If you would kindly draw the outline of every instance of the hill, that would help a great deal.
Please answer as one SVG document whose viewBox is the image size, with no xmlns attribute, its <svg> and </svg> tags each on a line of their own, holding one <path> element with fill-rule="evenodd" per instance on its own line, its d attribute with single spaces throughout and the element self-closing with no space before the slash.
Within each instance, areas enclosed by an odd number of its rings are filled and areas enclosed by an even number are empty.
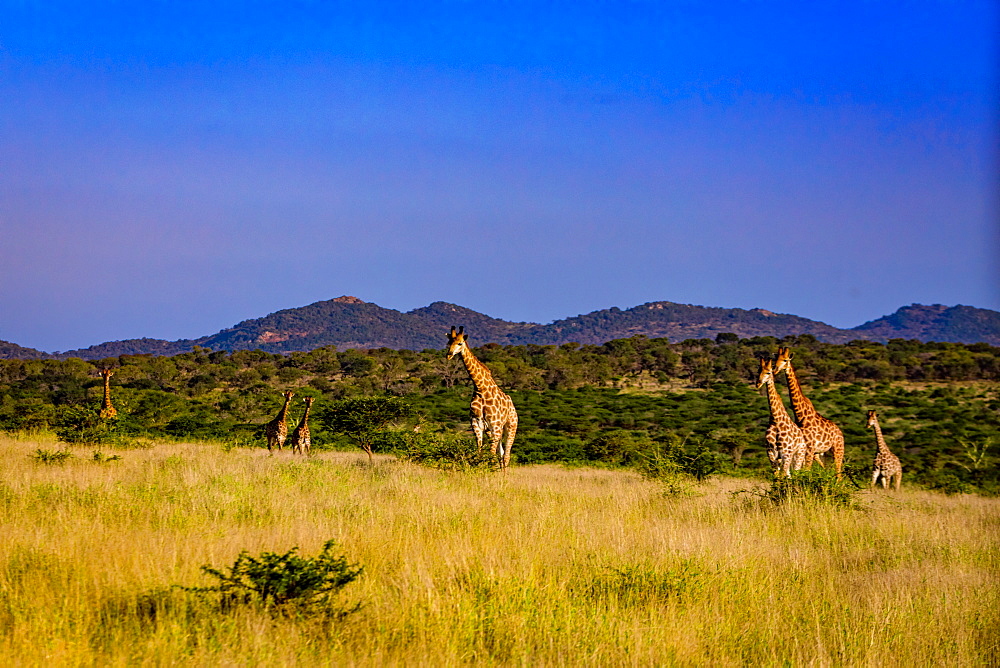
<svg viewBox="0 0 1000 668">
<path fill-rule="evenodd" d="M 852 329 L 863 338 L 882 341 L 894 338 L 963 343 L 974 343 L 983 342 L 996 346 L 1000 345 L 1000 312 L 963 305 L 948 307 L 939 304 L 933 305 L 913 304 L 899 309 L 893 314 L 874 320 Z"/>
<path fill-rule="evenodd" d="M 305 351 L 326 346 L 363 349 L 386 348 L 419 350 L 444 346 L 444 332 L 453 325 L 464 325 L 475 345 L 491 342 L 509 345 L 559 345 L 570 342 L 593 344 L 638 335 L 675 341 L 715 337 L 722 333 L 733 333 L 741 337 L 811 335 L 827 343 L 844 343 L 858 338 L 883 342 L 895 338 L 948 342 L 1000 344 L 1000 312 L 968 306 L 912 305 L 849 330 L 794 315 L 776 313 L 760 308 L 751 309 L 708 307 L 659 301 L 624 309 L 614 307 L 555 321 L 547 325 L 501 320 L 452 303 L 438 302 L 406 312 L 385 308 L 353 297 L 345 296 L 246 320 L 214 334 L 195 339 L 173 341 L 145 338 L 103 343 L 83 349 L 51 354 L 0 341 L 0 358 L 38 359 L 43 357 L 97 359 L 128 354 L 172 355 L 192 350 L 196 345 L 215 350 L 259 349 L 274 353 Z"/>
<path fill-rule="evenodd" d="M 13 343 L 4 341 L 0 341 L 0 359 L 41 359 L 50 357 L 50 354 L 31 348 L 24 347 Z"/>
</svg>

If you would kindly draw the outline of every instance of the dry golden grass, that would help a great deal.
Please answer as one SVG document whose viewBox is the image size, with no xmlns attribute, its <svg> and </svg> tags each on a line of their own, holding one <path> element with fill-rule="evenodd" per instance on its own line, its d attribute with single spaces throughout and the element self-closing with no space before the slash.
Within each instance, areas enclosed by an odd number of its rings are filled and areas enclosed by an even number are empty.
<svg viewBox="0 0 1000 668">
<path fill-rule="evenodd" d="M 770 509 L 730 493 L 757 483 L 724 478 L 705 485 L 693 496 L 673 498 L 631 473 L 543 466 L 512 469 L 508 476 L 444 474 L 382 458 L 369 468 L 364 454 L 326 453 L 308 460 L 259 450 L 222 451 L 218 445 L 178 444 L 121 452 L 122 461 L 95 463 L 86 448 L 62 466 L 41 464 L 29 457 L 38 447 L 55 448 L 55 443 L 1 438 L 0 663 L 30 665 L 162 665 L 186 662 L 201 665 L 452 665 L 468 663 L 531 665 L 996 665 L 1000 660 L 1000 598 L 998 588 L 1000 501 L 969 496 L 947 497 L 904 488 L 901 494 L 864 492 L 855 510 L 806 503 Z M 283 552 L 295 546 L 311 556 L 330 538 L 366 572 L 345 590 L 346 600 L 364 602 L 364 609 L 333 629 L 316 621 L 274 618 L 255 608 L 225 614 L 169 586 L 208 584 L 200 565 L 229 566 L 241 550 Z"/>
</svg>

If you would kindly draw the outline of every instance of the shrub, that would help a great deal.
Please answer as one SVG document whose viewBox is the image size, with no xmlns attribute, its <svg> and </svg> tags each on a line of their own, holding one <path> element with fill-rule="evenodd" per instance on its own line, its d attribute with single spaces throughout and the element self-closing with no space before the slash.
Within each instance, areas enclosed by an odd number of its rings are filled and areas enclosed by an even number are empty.
<svg viewBox="0 0 1000 668">
<path fill-rule="evenodd" d="M 263 552 L 256 558 L 243 550 L 227 572 L 204 564 L 201 571 L 218 579 L 219 585 L 207 587 L 180 587 L 186 591 L 220 594 L 220 607 L 228 609 L 236 605 L 258 604 L 275 611 L 297 614 L 319 612 L 342 618 L 360 609 L 360 604 L 346 608 L 338 608 L 333 605 L 333 600 L 340 590 L 360 576 L 363 569 L 348 563 L 345 556 L 333 556 L 332 551 L 336 541 L 326 541 L 320 554 L 311 558 L 297 556 L 297 546 L 285 553 Z"/>
<path fill-rule="evenodd" d="M 739 494 L 748 493 L 775 504 L 780 504 L 795 499 L 809 500 L 852 508 L 855 504 L 854 495 L 857 485 L 849 480 L 847 476 L 838 479 L 835 471 L 828 469 L 808 470 L 792 471 L 790 477 L 777 477 L 765 488 L 754 490 L 742 490 L 734 493 Z"/>
<path fill-rule="evenodd" d="M 679 475 L 688 475 L 700 483 L 719 470 L 720 456 L 703 442 L 688 443 L 686 439 L 672 433 L 638 457 L 636 468 L 644 477 L 656 480 L 667 480 L 674 479 Z"/>
<path fill-rule="evenodd" d="M 40 448 L 38 448 L 32 457 L 38 462 L 48 464 L 61 464 L 75 456 L 67 450 L 58 450 L 52 451 Z"/>
<path fill-rule="evenodd" d="M 480 451 L 472 439 L 455 434 L 439 433 L 422 434 L 409 432 L 395 432 L 393 436 L 392 449 L 398 452 L 401 459 L 432 468 L 457 471 L 491 471 L 498 459 L 484 446 Z"/>
</svg>

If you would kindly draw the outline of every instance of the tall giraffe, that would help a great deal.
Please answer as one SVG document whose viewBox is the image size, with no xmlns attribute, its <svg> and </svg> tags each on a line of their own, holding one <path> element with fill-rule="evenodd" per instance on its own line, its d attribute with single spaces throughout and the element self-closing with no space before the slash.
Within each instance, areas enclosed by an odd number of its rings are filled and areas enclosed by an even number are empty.
<svg viewBox="0 0 1000 668">
<path fill-rule="evenodd" d="M 286 420 L 290 402 L 294 394 L 291 390 L 283 393 L 285 401 L 283 406 L 276 417 L 266 424 L 265 431 L 267 442 L 267 446 L 270 453 L 275 446 L 278 450 L 282 450 L 288 432 Z"/>
<path fill-rule="evenodd" d="M 866 427 L 873 429 L 876 437 L 876 455 L 874 461 L 871 485 L 874 488 L 880 479 L 884 490 L 887 489 L 889 484 L 894 482 L 895 492 L 900 490 L 902 471 L 900 460 L 890 451 L 885 442 L 875 410 L 868 410 Z"/>
<path fill-rule="evenodd" d="M 806 456 L 806 442 L 801 429 L 788 414 L 775 385 L 774 372 L 772 360 L 768 358 L 761 358 L 757 389 L 766 386 L 770 415 L 769 423 L 765 436 L 768 446 L 768 456 L 774 469 L 775 476 L 781 473 L 786 477 L 790 477 L 790 470 L 801 470 Z"/>
<path fill-rule="evenodd" d="M 793 411 L 796 421 L 801 428 L 807 444 L 806 459 L 804 465 L 808 469 L 814 460 L 823 468 L 822 454 L 832 449 L 836 474 L 840 477 L 843 467 L 845 441 L 842 431 L 835 423 L 819 414 L 811 402 L 803 393 L 791 361 L 792 353 L 788 347 L 780 347 L 774 369 L 774 375 L 777 376 L 781 371 L 785 371 Z"/>
<path fill-rule="evenodd" d="M 116 417 L 117 411 L 111 403 L 110 394 L 110 377 L 114 375 L 114 371 L 110 369 L 102 369 L 100 373 L 103 378 L 103 402 L 98 416 L 102 419 L 110 419 Z"/>
<path fill-rule="evenodd" d="M 301 454 L 308 455 L 311 447 L 311 436 L 308 424 L 308 418 L 314 397 L 305 397 L 304 400 L 306 407 L 300 422 L 294 430 L 291 436 L 291 442 L 292 452 Z"/>
<path fill-rule="evenodd" d="M 499 389 L 488 368 L 475 357 L 468 345 L 463 325 L 457 332 L 454 325 L 448 335 L 447 359 L 451 359 L 456 355 L 460 355 L 474 385 L 474 391 L 470 408 L 471 425 L 475 435 L 478 449 L 482 451 L 484 430 L 488 429 L 490 433 L 491 453 L 498 458 L 501 470 L 506 471 L 509 465 L 512 445 L 517 431 L 518 419 L 514 405 L 510 397 Z M 502 440 L 506 429 L 506 441 Z"/>
</svg>

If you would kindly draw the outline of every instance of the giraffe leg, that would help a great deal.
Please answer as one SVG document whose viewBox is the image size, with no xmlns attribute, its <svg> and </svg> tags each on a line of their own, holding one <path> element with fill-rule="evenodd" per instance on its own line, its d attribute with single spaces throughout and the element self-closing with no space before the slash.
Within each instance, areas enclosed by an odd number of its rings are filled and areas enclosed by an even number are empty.
<svg viewBox="0 0 1000 668">
<path fill-rule="evenodd" d="M 834 462 L 837 479 L 840 480 L 842 476 L 843 466 L 845 451 L 845 446 L 842 432 L 832 445 Z"/>
<path fill-rule="evenodd" d="M 874 469 L 870 486 L 873 490 L 877 485 L 880 474 L 879 468 Z"/>
<path fill-rule="evenodd" d="M 477 452 L 481 452 L 483 448 L 483 444 L 484 424 L 482 419 L 475 416 L 473 416 L 471 420 L 471 425 L 475 436 L 477 447 Z"/>
<path fill-rule="evenodd" d="M 503 436 L 504 424 L 498 420 L 490 424 L 490 431 L 491 451 L 494 457 L 496 457 L 501 470 L 504 468 L 504 452 L 502 438 Z"/>
<path fill-rule="evenodd" d="M 503 467 L 505 471 L 508 468 L 511 454 L 512 447 L 517 430 L 518 424 L 516 416 L 515 416 L 508 421 L 506 431 L 506 436 L 503 455 Z"/>
<path fill-rule="evenodd" d="M 902 474 L 901 470 L 894 476 L 895 488 L 895 492 L 899 492 L 900 490 Z"/>
</svg>

